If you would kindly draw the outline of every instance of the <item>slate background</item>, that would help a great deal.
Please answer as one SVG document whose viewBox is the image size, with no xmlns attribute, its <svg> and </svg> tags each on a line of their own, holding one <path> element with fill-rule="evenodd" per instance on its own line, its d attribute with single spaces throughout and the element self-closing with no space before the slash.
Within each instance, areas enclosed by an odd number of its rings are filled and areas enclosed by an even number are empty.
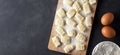
<svg viewBox="0 0 120 55">
<path fill-rule="evenodd" d="M 51 30 L 54 17 L 56 8 L 57 6 L 57 0 L 0 0 L 0 55 L 66 55 L 64 54 L 48 50 L 47 45 L 48 47 L 48 42 Z M 90 55 L 92 50 L 96 44 L 102 41 L 103 41 L 107 40 L 112 41 L 116 43 L 120 46 L 120 34 L 119 36 L 120 30 L 120 11 L 120 4 L 119 0 L 99 0 L 98 6 L 96 12 L 95 18 L 92 31 L 87 55 Z M 113 12 L 115 15 L 115 19 L 113 23 L 110 25 L 115 29 L 117 33 L 116 38 L 112 39 L 107 39 L 103 37 L 102 36 L 100 32 L 102 27 L 101 23 L 100 22 L 100 18 L 104 12 Z"/>
</svg>

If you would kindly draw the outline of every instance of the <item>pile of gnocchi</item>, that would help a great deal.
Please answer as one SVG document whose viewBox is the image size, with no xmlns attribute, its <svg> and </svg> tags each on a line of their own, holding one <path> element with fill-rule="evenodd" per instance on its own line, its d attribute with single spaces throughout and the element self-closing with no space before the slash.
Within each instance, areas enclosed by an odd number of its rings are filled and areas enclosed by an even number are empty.
<svg viewBox="0 0 120 55">
<path fill-rule="evenodd" d="M 93 17 L 92 18 L 92 14 L 94 14 L 93 9 L 92 5 L 93 7 L 94 3 L 95 5 L 97 1 L 95 0 L 63 0 L 62 5 L 63 3 L 63 6 L 57 9 L 56 16 L 57 14 L 58 18 L 55 18 L 54 24 L 56 33 L 54 37 L 52 37 L 52 41 L 55 47 L 58 48 L 62 48 L 66 54 L 67 53 L 68 53 L 72 51 L 82 51 L 86 50 L 86 46 L 87 44 L 85 43 L 89 41 L 88 37 L 89 37 L 88 33 L 92 31 L 89 30 L 91 30 Z"/>
</svg>

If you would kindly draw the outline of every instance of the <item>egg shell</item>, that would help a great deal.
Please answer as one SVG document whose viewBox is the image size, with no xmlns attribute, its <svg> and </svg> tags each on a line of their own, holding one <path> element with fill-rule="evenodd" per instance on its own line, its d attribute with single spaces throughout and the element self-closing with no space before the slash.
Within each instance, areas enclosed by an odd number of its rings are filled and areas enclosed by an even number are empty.
<svg viewBox="0 0 120 55">
<path fill-rule="evenodd" d="M 108 38 L 112 38 L 115 37 L 116 33 L 114 29 L 112 27 L 108 26 L 104 26 L 101 31 L 104 37 Z"/>
<path fill-rule="evenodd" d="M 104 14 L 101 18 L 101 23 L 104 25 L 109 25 L 113 22 L 114 18 L 114 17 L 113 13 L 108 12 Z"/>
</svg>

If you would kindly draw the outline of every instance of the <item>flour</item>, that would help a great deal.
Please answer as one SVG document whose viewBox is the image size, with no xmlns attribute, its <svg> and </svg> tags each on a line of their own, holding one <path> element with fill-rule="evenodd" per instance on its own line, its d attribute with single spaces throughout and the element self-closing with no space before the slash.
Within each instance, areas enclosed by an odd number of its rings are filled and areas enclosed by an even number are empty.
<svg viewBox="0 0 120 55">
<path fill-rule="evenodd" d="M 108 41 L 104 41 L 102 42 L 97 45 L 96 46 L 93 50 L 92 55 L 120 55 L 120 49 L 118 45 L 112 42 Z"/>
</svg>

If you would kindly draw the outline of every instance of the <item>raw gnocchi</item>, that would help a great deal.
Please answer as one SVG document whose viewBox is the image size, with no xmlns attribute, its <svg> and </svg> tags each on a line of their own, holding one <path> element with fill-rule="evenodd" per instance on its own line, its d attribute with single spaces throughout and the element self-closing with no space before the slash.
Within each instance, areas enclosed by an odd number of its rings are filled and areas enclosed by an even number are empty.
<svg viewBox="0 0 120 55">
<path fill-rule="evenodd" d="M 77 43 L 76 46 L 76 50 L 85 50 L 85 45 L 80 43 Z"/>
<path fill-rule="evenodd" d="M 89 0 L 89 2 L 91 5 L 96 3 L 96 0 Z"/>
<path fill-rule="evenodd" d="M 77 13 L 76 13 L 75 17 L 78 22 L 83 22 L 84 20 L 84 18 L 81 14 Z"/>
<path fill-rule="evenodd" d="M 75 23 L 77 22 L 72 19 L 67 19 L 66 21 L 67 25 L 74 27 L 75 27 L 77 23 Z"/>
<path fill-rule="evenodd" d="M 66 45 L 64 48 L 65 53 L 67 53 L 73 50 L 74 48 L 74 46 L 72 45 Z"/>
<path fill-rule="evenodd" d="M 80 23 L 77 25 L 78 30 L 83 33 L 85 32 L 86 28 L 84 24 Z"/>
<path fill-rule="evenodd" d="M 82 4 L 88 1 L 86 0 L 77 0 L 83 3 Z"/>
<path fill-rule="evenodd" d="M 77 41 L 80 41 L 80 43 L 84 43 L 86 39 L 85 35 L 84 35 L 80 33 L 79 32 L 75 38 Z"/>
<path fill-rule="evenodd" d="M 66 14 L 67 14 L 68 19 L 69 18 L 72 18 L 75 14 L 76 13 L 74 9 L 69 9 Z"/>
<path fill-rule="evenodd" d="M 63 0 L 63 4 L 66 4 L 70 6 L 73 4 L 73 0 Z"/>
<path fill-rule="evenodd" d="M 60 18 L 56 18 L 58 19 L 55 19 L 55 25 L 60 26 L 64 26 L 65 22 L 64 23 L 64 19 Z"/>
<path fill-rule="evenodd" d="M 64 18 L 66 15 L 65 10 L 62 8 L 61 8 L 57 10 L 57 14 L 60 18 Z"/>
<path fill-rule="evenodd" d="M 65 30 L 61 27 L 57 27 L 56 32 L 60 35 L 64 35 L 65 34 Z"/>
<path fill-rule="evenodd" d="M 68 36 L 62 36 L 61 39 L 61 41 L 64 45 L 72 43 L 71 42 L 71 38 Z"/>
<path fill-rule="evenodd" d="M 86 16 L 87 15 L 91 13 L 90 5 L 88 3 L 84 3 L 83 6 L 83 10 Z"/>
<path fill-rule="evenodd" d="M 85 19 L 85 23 L 87 27 L 91 27 L 92 25 L 92 18 L 90 17 L 86 17 Z"/>
<path fill-rule="evenodd" d="M 56 36 L 52 38 L 53 44 L 54 42 L 55 47 L 59 47 L 61 44 L 61 43 L 58 37 Z"/>
<path fill-rule="evenodd" d="M 82 9 L 80 5 L 77 1 L 75 1 L 72 6 L 76 11 L 77 12 L 81 11 Z"/>
<path fill-rule="evenodd" d="M 74 37 L 76 35 L 76 31 L 74 30 L 68 29 L 67 32 L 68 36 Z"/>
</svg>

